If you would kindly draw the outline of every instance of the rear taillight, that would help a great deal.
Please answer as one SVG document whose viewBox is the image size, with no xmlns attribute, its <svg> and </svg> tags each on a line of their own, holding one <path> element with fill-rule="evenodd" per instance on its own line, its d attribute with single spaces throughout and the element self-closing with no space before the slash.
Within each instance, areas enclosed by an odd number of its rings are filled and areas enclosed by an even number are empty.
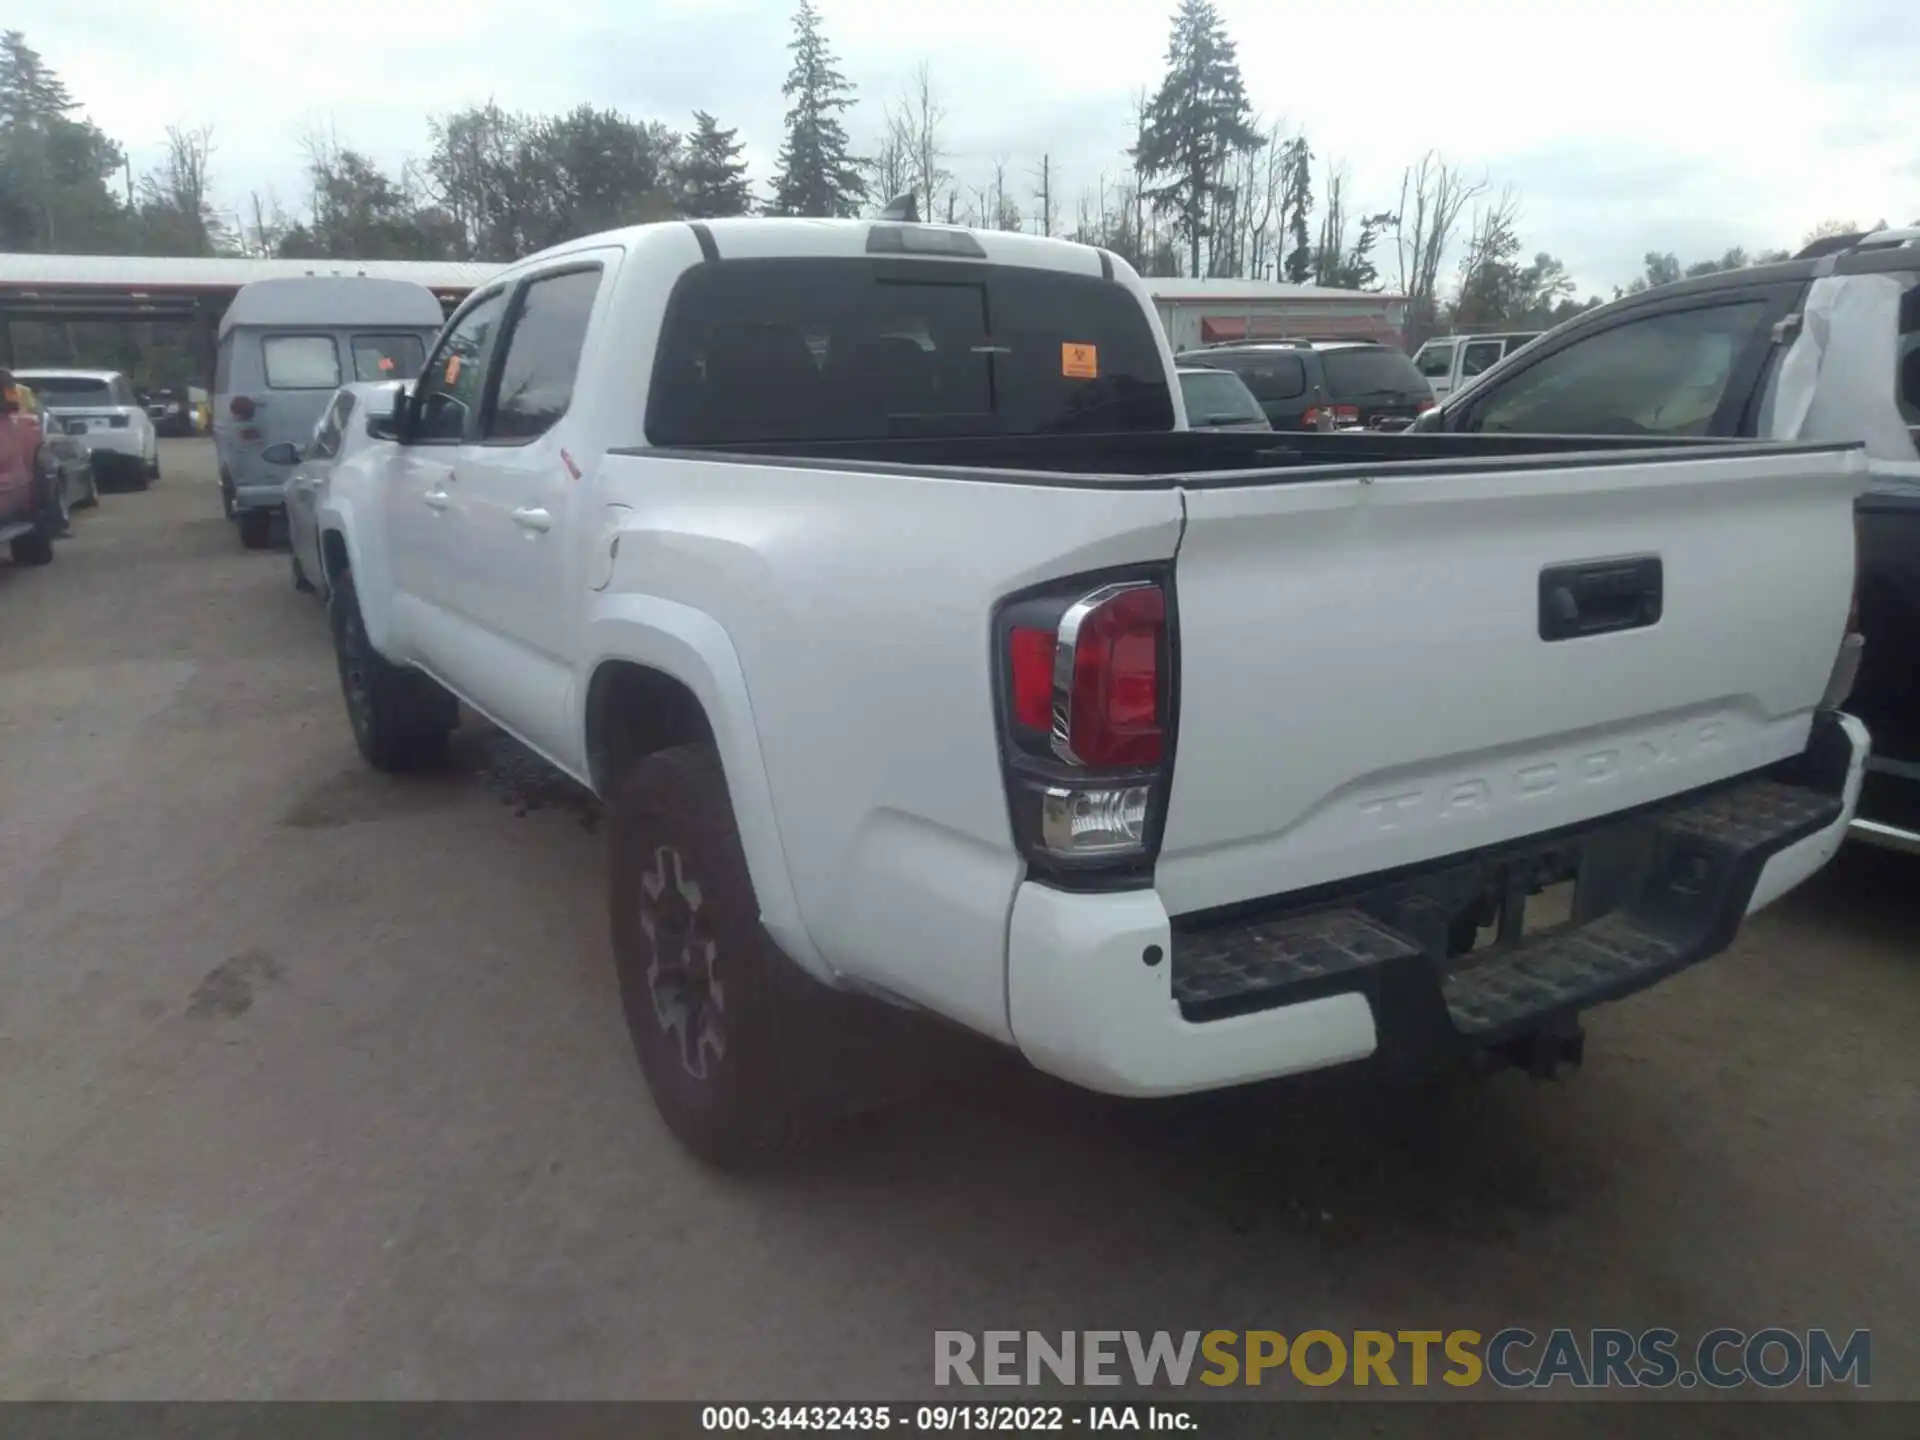
<svg viewBox="0 0 1920 1440">
<path fill-rule="evenodd" d="M 1331 407 L 1332 417 L 1336 425 L 1341 424 L 1358 424 L 1360 417 L 1359 407 L 1350 405 L 1336 405 Z"/>
<path fill-rule="evenodd" d="M 1110 586 L 1074 603 L 1059 626 L 1055 676 L 1067 662 L 1072 666 L 1064 727 L 1056 719 L 1054 748 L 1063 760 L 1089 767 L 1108 768 L 1158 765 L 1164 755 L 1164 737 L 1160 699 L 1159 658 L 1165 642 L 1165 598 L 1159 586 L 1148 583 Z"/>
<path fill-rule="evenodd" d="M 238 420 L 245 421 L 252 419 L 256 411 L 255 403 L 248 397 L 244 396 L 235 396 L 230 401 L 229 406 L 230 414 Z"/>
<path fill-rule="evenodd" d="M 1849 610 L 1840 648 L 1820 703 L 1821 709 L 1837 709 L 1850 698 L 1864 654 L 1864 638 L 1860 630 L 1859 603 L 1859 532 L 1856 520 L 1854 582 L 1850 598 Z"/>
<path fill-rule="evenodd" d="M 1009 801 L 1016 838 L 1030 862 L 1065 876 L 1095 870 L 1104 879 L 1139 871 L 1151 860 L 1165 803 L 1172 748 L 1172 653 L 1166 587 L 1161 579 L 1128 578 L 1101 584 L 1086 583 L 1016 600 L 1003 609 L 999 621 L 1003 702 L 1003 748 L 1007 757 Z"/>
</svg>

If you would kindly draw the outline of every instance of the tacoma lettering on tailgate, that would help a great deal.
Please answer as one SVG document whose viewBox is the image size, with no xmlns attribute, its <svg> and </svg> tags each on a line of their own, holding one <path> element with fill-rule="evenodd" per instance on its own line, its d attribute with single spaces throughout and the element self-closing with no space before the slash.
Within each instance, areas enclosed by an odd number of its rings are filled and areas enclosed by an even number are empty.
<svg viewBox="0 0 1920 1440">
<path fill-rule="evenodd" d="M 1509 773 L 1459 776 L 1360 799 L 1356 808 L 1379 829 L 1391 831 L 1426 822 L 1440 822 L 1457 817 L 1483 815 L 1506 804 L 1546 796 L 1569 786 L 1605 784 L 1626 776 L 1658 768 L 1686 766 L 1721 744 L 1725 722 L 1718 718 L 1707 718 L 1663 730 L 1565 760 L 1533 761 Z"/>
</svg>

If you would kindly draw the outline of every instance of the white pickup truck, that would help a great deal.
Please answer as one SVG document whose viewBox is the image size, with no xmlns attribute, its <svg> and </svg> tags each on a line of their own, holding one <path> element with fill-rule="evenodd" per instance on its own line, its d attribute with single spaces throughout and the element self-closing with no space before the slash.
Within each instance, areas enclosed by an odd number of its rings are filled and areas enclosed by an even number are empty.
<svg viewBox="0 0 1920 1440">
<path fill-rule="evenodd" d="M 1580 1010 L 1641 989 L 1728 946 L 1742 918 L 1816 872 L 1838 847 L 1858 792 L 1867 735 L 1841 712 L 1862 458 L 1853 447 L 1505 437 L 1189 432 L 1173 361 L 1139 277 L 1105 252 L 1055 240 L 911 224 L 768 219 L 652 225 L 584 239 L 511 266 L 452 317 L 381 443 L 335 473 L 318 514 L 343 691 L 358 746 L 383 771 L 438 763 L 463 701 L 602 796 L 610 812 L 612 938 L 632 1041 L 665 1121 L 698 1154 L 727 1165 L 764 1158 L 818 1109 L 848 991 L 943 1015 L 1086 1087 L 1135 1097 L 1199 1091 L 1371 1058 L 1397 1066 L 1460 1053 L 1504 1056 L 1542 1072 L 1578 1058 Z"/>
</svg>

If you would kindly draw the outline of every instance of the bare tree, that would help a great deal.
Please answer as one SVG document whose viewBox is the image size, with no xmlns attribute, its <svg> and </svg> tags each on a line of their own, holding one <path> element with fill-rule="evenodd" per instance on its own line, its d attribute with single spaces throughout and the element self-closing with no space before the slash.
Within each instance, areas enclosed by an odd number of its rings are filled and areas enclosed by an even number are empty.
<svg viewBox="0 0 1920 1440">
<path fill-rule="evenodd" d="M 1250 156 L 1249 200 L 1245 208 L 1246 242 L 1245 274 L 1253 278 L 1275 278 L 1280 254 L 1279 229 L 1283 214 L 1283 195 L 1286 187 L 1288 147 L 1282 122 L 1276 121 L 1269 127 L 1264 144 Z"/>
<path fill-rule="evenodd" d="M 270 188 L 264 200 L 259 191 L 250 191 L 241 238 L 241 247 L 247 255 L 264 258 L 274 256 L 291 224 L 274 192 Z"/>
<path fill-rule="evenodd" d="M 882 208 L 910 190 L 918 192 L 912 156 L 912 142 L 905 102 L 897 102 L 886 107 L 882 137 L 864 164 L 870 197 Z"/>
<path fill-rule="evenodd" d="M 210 198 L 210 162 L 213 151 L 211 125 L 192 129 L 172 124 L 166 129 L 167 145 L 161 164 L 141 180 L 139 207 L 147 232 L 147 242 L 164 253 L 207 256 L 231 245 L 234 239 L 214 214 Z"/>
<path fill-rule="evenodd" d="M 1399 290 L 1409 301 L 1407 341 L 1416 346 L 1434 331 L 1439 316 L 1436 296 L 1439 273 L 1463 212 L 1487 187 L 1487 181 L 1468 182 L 1436 151 L 1428 151 L 1417 164 L 1404 170 L 1394 233 Z"/>
<path fill-rule="evenodd" d="M 910 87 L 900 106 L 908 148 L 909 169 L 912 185 L 919 197 L 921 217 L 931 219 L 935 215 L 938 193 L 954 179 L 943 163 L 949 157 L 943 146 L 942 128 L 948 114 L 937 98 L 931 78 L 930 64 L 923 60 L 916 68 Z M 952 216 L 955 206 L 955 195 L 949 194 L 948 213 Z"/>
<path fill-rule="evenodd" d="M 1345 164 L 1329 160 L 1326 168 L 1324 206 L 1318 246 L 1315 253 L 1313 275 L 1315 285 L 1338 286 L 1346 261 L 1348 218 L 1344 194 L 1349 177 Z"/>
<path fill-rule="evenodd" d="M 1050 156 L 1043 154 L 1041 165 L 1035 176 L 1036 186 L 1032 197 L 1039 202 L 1040 209 L 1036 217 L 1042 235 L 1052 236 L 1058 222 L 1058 218 Z"/>
</svg>

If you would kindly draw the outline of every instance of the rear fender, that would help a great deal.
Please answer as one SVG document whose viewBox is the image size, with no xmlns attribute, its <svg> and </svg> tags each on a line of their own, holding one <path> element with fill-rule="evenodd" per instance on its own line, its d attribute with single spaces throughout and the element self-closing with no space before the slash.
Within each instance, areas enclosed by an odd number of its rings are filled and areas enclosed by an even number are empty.
<svg viewBox="0 0 1920 1440">
<path fill-rule="evenodd" d="M 576 672 L 569 733 L 580 738 L 580 773 L 585 773 L 586 703 L 593 674 L 604 663 L 621 660 L 655 669 L 685 685 L 701 704 L 715 739 L 744 853 L 766 931 L 793 961 L 823 983 L 836 984 L 833 969 L 821 956 L 804 925 L 775 818 L 774 805 L 745 678 L 733 643 L 718 621 L 702 611 L 658 597 L 630 594 L 603 596 L 588 616 L 583 652 L 588 661 Z"/>
</svg>

